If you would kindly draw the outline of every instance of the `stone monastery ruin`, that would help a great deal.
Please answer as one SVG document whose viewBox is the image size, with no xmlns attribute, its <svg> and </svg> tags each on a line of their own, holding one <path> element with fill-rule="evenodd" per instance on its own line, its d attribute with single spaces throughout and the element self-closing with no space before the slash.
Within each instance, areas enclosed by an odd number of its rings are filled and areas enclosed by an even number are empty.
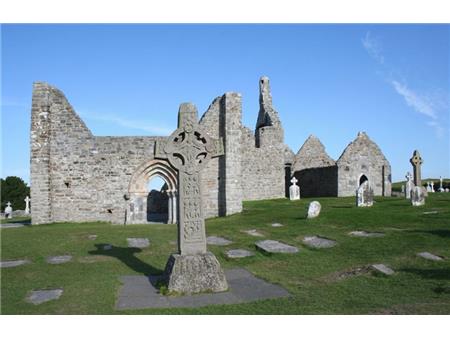
<svg viewBox="0 0 450 338">
<path fill-rule="evenodd" d="M 177 223 L 177 173 L 167 160 L 155 158 L 155 144 L 166 137 L 95 137 L 76 113 L 61 91 L 45 83 L 36 82 L 33 89 L 31 124 L 31 174 L 32 224 L 58 222 L 109 221 L 115 223 L 151 223 L 153 213 L 162 213 L 164 222 Z M 273 107 L 268 77 L 262 77 L 259 82 L 260 94 L 260 107 L 255 132 L 242 125 L 242 112 L 241 97 L 239 93 L 229 92 L 215 99 L 201 118 L 199 124 L 210 137 L 223 140 L 224 156 L 211 159 L 202 172 L 202 185 L 205 217 L 230 215 L 242 211 L 242 201 L 281 198 L 285 197 L 288 192 L 292 175 L 298 179 L 302 197 L 313 196 L 354 196 L 356 189 L 367 179 L 376 195 L 391 196 L 391 166 L 377 145 L 364 133 L 359 133 L 356 139 L 349 144 L 336 162 L 328 156 L 318 137 L 310 136 L 295 155 L 284 142 L 284 132 L 278 113 Z M 148 183 L 155 175 L 166 181 L 160 192 L 148 191 Z"/>
</svg>

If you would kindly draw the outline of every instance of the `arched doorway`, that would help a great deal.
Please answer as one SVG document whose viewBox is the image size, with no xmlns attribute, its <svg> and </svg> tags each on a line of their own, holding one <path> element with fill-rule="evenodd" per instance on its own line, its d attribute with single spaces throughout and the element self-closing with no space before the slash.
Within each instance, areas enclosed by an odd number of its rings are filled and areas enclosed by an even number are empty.
<svg viewBox="0 0 450 338">
<path fill-rule="evenodd" d="M 127 210 L 126 223 L 133 224 L 158 222 L 171 223 L 176 223 L 178 215 L 177 208 L 177 189 L 178 185 L 176 171 L 166 160 L 152 160 L 144 163 L 137 168 L 130 181 L 128 192 Z"/>
<path fill-rule="evenodd" d="M 359 182 L 359 186 L 365 182 L 369 180 L 368 179 L 366 175 L 362 174 L 360 177 Z"/>
<path fill-rule="evenodd" d="M 164 179 L 158 175 L 153 176 L 147 184 L 148 191 L 146 207 L 147 212 L 147 216 L 146 218 L 148 222 L 167 223 L 168 219 L 168 186 Z"/>
</svg>

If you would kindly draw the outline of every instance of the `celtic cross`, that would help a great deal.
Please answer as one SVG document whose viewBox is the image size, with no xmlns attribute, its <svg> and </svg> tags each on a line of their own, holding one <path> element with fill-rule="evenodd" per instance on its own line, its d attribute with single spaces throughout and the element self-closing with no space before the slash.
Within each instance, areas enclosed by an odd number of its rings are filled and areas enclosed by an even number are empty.
<svg viewBox="0 0 450 338">
<path fill-rule="evenodd" d="M 414 179 L 414 184 L 417 186 L 421 186 L 421 165 L 423 162 L 423 161 L 418 150 L 415 150 L 411 159 L 410 158 L 410 163 L 411 163 L 413 167 Z"/>
<path fill-rule="evenodd" d="M 206 253 L 206 239 L 202 199 L 201 172 L 211 158 L 223 155 L 223 139 L 215 140 L 209 137 L 199 126 L 196 107 L 191 103 L 184 103 L 180 105 L 178 116 L 178 127 L 166 140 L 156 142 L 155 158 L 167 159 L 172 166 L 178 171 L 178 202 L 179 209 L 178 226 L 178 247 L 180 255 L 193 255 Z"/>
</svg>

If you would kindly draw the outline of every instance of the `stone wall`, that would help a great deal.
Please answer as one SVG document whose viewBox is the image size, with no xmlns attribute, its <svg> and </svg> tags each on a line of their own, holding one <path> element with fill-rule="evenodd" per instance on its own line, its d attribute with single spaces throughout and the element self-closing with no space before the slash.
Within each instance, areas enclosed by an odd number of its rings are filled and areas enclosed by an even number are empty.
<svg viewBox="0 0 450 338">
<path fill-rule="evenodd" d="M 389 163 L 379 148 L 364 132 L 360 132 L 355 140 L 348 145 L 340 157 L 337 162 L 338 172 L 338 196 L 354 196 L 356 191 L 360 184 L 361 177 L 365 175 L 374 191 L 374 195 L 383 196 L 391 196 L 391 168 Z"/>
</svg>

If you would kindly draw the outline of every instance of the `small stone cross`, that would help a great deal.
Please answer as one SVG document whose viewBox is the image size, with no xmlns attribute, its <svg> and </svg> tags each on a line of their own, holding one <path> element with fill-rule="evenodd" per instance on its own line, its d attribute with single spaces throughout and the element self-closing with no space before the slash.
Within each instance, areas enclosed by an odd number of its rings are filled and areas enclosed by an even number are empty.
<svg viewBox="0 0 450 338">
<path fill-rule="evenodd" d="M 410 158 L 410 163 L 411 163 L 413 167 L 414 177 L 414 184 L 417 186 L 421 186 L 421 166 L 423 162 L 423 161 L 418 150 L 415 150 L 411 159 Z"/>
<path fill-rule="evenodd" d="M 297 185 L 295 184 L 299 181 L 294 177 L 293 177 L 290 182 L 294 185 Z"/>
<path fill-rule="evenodd" d="M 11 207 L 11 203 L 9 202 L 7 202 L 7 207 Z"/>
<path fill-rule="evenodd" d="M 200 127 L 198 123 L 197 108 L 191 103 L 184 103 L 180 105 L 178 119 L 178 128 L 164 141 L 158 141 L 155 146 L 155 158 L 166 159 L 178 170 L 178 202 L 179 208 L 178 231 L 178 247 L 180 255 L 193 255 L 206 253 L 206 238 L 204 221 L 201 180 L 200 172 L 205 166 L 211 158 L 223 155 L 223 139 L 215 140 L 209 137 Z"/>
</svg>

